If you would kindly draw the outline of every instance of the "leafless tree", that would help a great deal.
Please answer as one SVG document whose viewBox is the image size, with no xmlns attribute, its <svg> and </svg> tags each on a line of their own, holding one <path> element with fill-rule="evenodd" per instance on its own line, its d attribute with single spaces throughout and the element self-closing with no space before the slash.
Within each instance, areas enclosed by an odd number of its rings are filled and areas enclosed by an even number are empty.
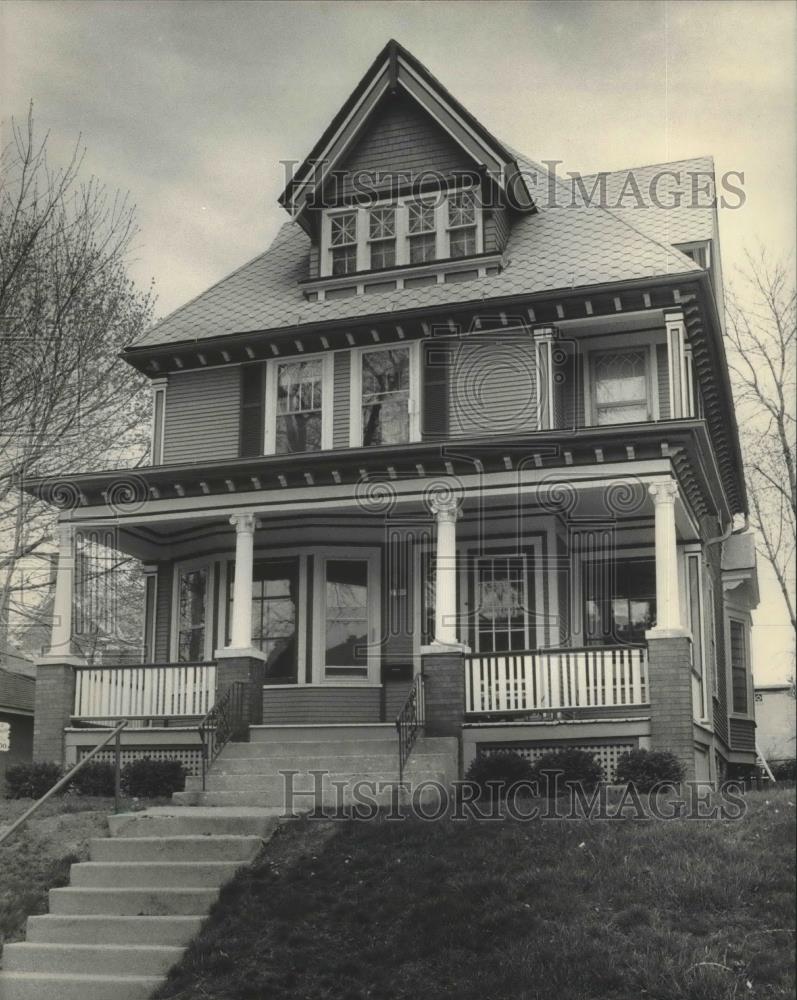
<svg viewBox="0 0 797 1000">
<path fill-rule="evenodd" d="M 792 627 L 797 630 L 795 615 L 795 551 L 797 535 L 797 484 L 795 480 L 795 451 L 797 395 L 797 333 L 795 329 L 795 288 L 793 267 L 785 260 L 774 261 L 763 249 L 746 255 L 747 261 L 728 297 L 727 333 L 730 349 L 729 356 L 745 459 L 752 520 L 758 534 L 760 554 L 771 564 L 788 610 Z"/>
<path fill-rule="evenodd" d="M 83 153 L 79 140 L 66 167 L 56 168 L 47 160 L 47 136 L 37 140 L 31 108 L 24 125 L 12 120 L 0 167 L 0 649 L 5 645 L 14 605 L 35 586 L 45 591 L 49 583 L 30 566 L 50 548 L 54 518 L 52 509 L 28 496 L 21 488 L 29 476 L 52 476 L 56 492 L 57 477 L 74 471 L 136 465 L 147 453 L 146 426 L 149 401 L 142 378 L 118 360 L 119 349 L 131 342 L 152 319 L 153 291 L 140 292 L 130 281 L 127 270 L 137 231 L 134 207 L 124 195 L 110 193 L 95 177 L 83 178 Z"/>
</svg>

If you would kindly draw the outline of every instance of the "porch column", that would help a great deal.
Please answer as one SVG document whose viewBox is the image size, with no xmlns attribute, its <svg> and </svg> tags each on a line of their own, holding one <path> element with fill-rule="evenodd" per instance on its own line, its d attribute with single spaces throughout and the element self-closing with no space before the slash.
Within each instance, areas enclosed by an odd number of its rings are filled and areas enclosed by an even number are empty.
<svg viewBox="0 0 797 1000">
<path fill-rule="evenodd" d="M 673 479 L 651 484 L 648 490 L 653 499 L 655 522 L 655 557 L 657 625 L 648 633 L 654 637 L 673 634 L 682 635 L 687 633 L 681 620 L 675 517 L 675 501 L 678 495 L 677 483 Z"/>
<path fill-rule="evenodd" d="M 436 519 L 436 578 L 435 601 L 435 645 L 458 646 L 456 588 L 456 522 L 459 515 L 459 506 L 457 498 L 451 495 L 433 497 L 428 506 Z"/>
<path fill-rule="evenodd" d="M 236 514 L 229 519 L 236 529 L 235 575 L 234 580 L 230 648 L 248 650 L 252 648 L 252 614 L 251 610 L 253 566 L 253 545 L 256 520 L 254 514 Z"/>
<path fill-rule="evenodd" d="M 71 655 L 72 623 L 74 579 L 74 530 L 71 524 L 61 523 L 57 526 L 58 552 L 53 607 L 53 612 L 50 647 L 46 656 L 61 658 Z"/>
</svg>

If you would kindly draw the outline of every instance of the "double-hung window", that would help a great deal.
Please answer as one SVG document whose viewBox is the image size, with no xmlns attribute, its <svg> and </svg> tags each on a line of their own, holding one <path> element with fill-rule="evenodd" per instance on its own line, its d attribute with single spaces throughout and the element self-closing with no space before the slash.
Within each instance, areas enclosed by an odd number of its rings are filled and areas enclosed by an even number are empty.
<svg viewBox="0 0 797 1000">
<path fill-rule="evenodd" d="M 473 191 L 467 190 L 450 195 L 448 202 L 449 257 L 458 258 L 471 255 L 477 253 L 477 234 L 476 203 Z"/>
<path fill-rule="evenodd" d="M 407 223 L 409 258 L 409 263 L 416 264 L 432 261 L 437 257 L 436 205 L 431 202 L 418 201 L 409 203 L 407 207 L 408 214 Z"/>
<path fill-rule="evenodd" d="M 403 344 L 362 350 L 354 352 L 352 365 L 350 443 L 352 447 L 400 444 L 419 439 L 418 416 L 416 403 L 419 374 L 419 344 Z"/>
<path fill-rule="evenodd" d="M 333 275 L 345 275 L 357 271 L 357 210 L 336 214 L 330 217 L 330 232 L 331 270 Z"/>
<path fill-rule="evenodd" d="M 603 351 L 594 355 L 593 366 L 595 419 L 598 425 L 604 425 L 646 421 L 650 419 L 648 369 L 647 371 L 648 351 L 644 348 L 639 349 Z"/>
<path fill-rule="evenodd" d="M 748 710 L 748 656 L 746 627 L 744 622 L 734 619 L 729 620 L 732 693 L 732 712 L 746 714 Z"/>
<path fill-rule="evenodd" d="M 270 418 L 267 429 L 267 451 L 276 454 L 285 454 L 318 450 L 327 446 L 325 412 L 329 402 L 326 398 L 325 384 L 330 380 L 325 377 L 325 371 L 331 359 L 316 357 L 307 359 L 272 362 L 270 368 L 270 377 L 266 395 Z"/>
<path fill-rule="evenodd" d="M 396 266 L 396 210 L 394 206 L 371 208 L 369 215 L 369 231 L 370 265 L 371 269 L 382 269 Z"/>
</svg>

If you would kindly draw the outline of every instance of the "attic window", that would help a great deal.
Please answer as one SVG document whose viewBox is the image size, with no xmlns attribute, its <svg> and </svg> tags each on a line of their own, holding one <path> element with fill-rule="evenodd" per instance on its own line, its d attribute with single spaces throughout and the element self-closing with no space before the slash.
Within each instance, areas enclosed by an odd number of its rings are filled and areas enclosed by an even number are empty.
<svg viewBox="0 0 797 1000">
<path fill-rule="evenodd" d="M 475 199 L 472 191 L 463 191 L 448 198 L 449 255 L 453 258 L 468 256 L 477 252 L 477 228 Z"/>
<path fill-rule="evenodd" d="M 330 242 L 332 261 L 332 274 L 337 275 L 353 273 L 357 270 L 357 212 L 348 212 L 332 216 L 330 220 Z"/>
<path fill-rule="evenodd" d="M 393 267 L 396 263 L 396 211 L 394 206 L 373 208 L 369 213 L 369 226 L 370 265 L 371 269 L 379 269 Z"/>
<path fill-rule="evenodd" d="M 408 204 L 408 225 L 409 263 L 423 263 L 434 260 L 436 256 L 436 212 L 434 203 L 422 202 L 417 202 Z"/>
</svg>

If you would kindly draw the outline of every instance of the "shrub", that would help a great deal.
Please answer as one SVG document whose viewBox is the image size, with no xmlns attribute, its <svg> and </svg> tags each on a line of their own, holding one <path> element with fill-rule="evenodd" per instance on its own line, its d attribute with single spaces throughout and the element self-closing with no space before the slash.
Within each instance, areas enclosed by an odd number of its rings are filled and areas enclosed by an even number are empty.
<svg viewBox="0 0 797 1000">
<path fill-rule="evenodd" d="M 509 787 L 519 781 L 529 781 L 534 777 L 530 761 L 519 753 L 507 750 L 477 756 L 471 763 L 465 776 L 466 780 L 473 782 L 478 785 L 482 793 L 489 795 L 505 793 Z M 500 783 L 501 788 L 491 787 L 489 783 Z"/>
<path fill-rule="evenodd" d="M 90 761 L 76 774 L 69 787 L 71 791 L 81 795 L 108 797 L 115 795 L 115 770 L 113 765 L 107 762 L 95 761 Z"/>
<path fill-rule="evenodd" d="M 169 796 L 176 791 L 182 791 L 185 786 L 186 771 L 182 763 L 176 759 L 158 760 L 143 758 L 128 763 L 121 771 L 122 788 L 130 797 L 156 798 Z"/>
<path fill-rule="evenodd" d="M 49 791 L 52 787 L 63 775 L 63 768 L 55 762 L 33 762 L 13 765 L 7 769 L 5 778 L 8 798 L 39 798 Z"/>
<path fill-rule="evenodd" d="M 652 751 L 644 749 L 637 749 L 622 754 L 619 759 L 616 774 L 616 783 L 632 785 L 640 792 L 648 792 L 657 784 L 663 782 L 678 784 L 684 779 L 685 768 L 671 751 Z"/>
<path fill-rule="evenodd" d="M 541 792 L 546 792 L 550 796 L 556 795 L 556 790 L 564 791 L 567 786 L 579 786 L 586 790 L 594 789 L 604 778 L 602 766 L 590 752 L 576 748 L 569 748 L 561 750 L 548 752 L 539 757 L 533 764 L 534 777 L 539 781 Z M 544 772 L 559 772 L 559 779 L 555 782 L 552 775 L 549 779 Z"/>
<path fill-rule="evenodd" d="M 772 771 L 776 781 L 795 781 L 797 778 L 797 759 L 790 759 L 778 763 L 772 766 Z"/>
</svg>

